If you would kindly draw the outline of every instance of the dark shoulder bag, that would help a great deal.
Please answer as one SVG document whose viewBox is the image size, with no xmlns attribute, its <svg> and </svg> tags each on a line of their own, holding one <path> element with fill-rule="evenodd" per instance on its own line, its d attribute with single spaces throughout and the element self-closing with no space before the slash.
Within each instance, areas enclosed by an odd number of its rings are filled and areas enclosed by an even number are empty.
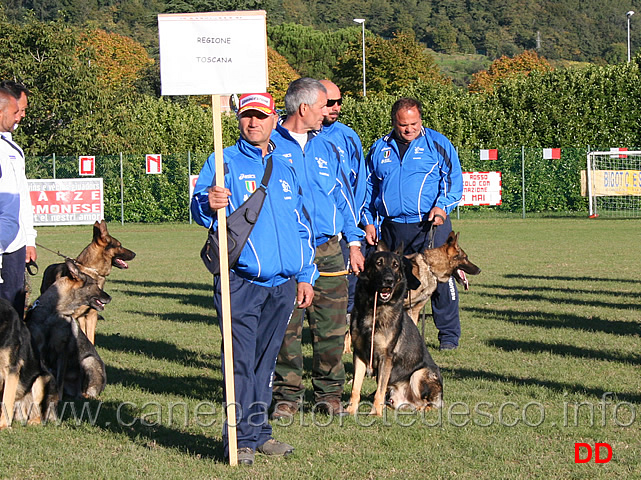
<svg viewBox="0 0 641 480">
<path fill-rule="evenodd" d="M 267 160 L 265 171 L 260 185 L 244 203 L 227 217 L 227 232 L 229 267 L 233 267 L 237 262 L 258 218 L 266 196 L 266 190 L 272 171 L 272 159 L 270 155 Z M 201 257 L 207 269 L 214 275 L 220 275 L 219 239 L 218 231 L 210 227 L 207 240 L 201 251 Z"/>
</svg>

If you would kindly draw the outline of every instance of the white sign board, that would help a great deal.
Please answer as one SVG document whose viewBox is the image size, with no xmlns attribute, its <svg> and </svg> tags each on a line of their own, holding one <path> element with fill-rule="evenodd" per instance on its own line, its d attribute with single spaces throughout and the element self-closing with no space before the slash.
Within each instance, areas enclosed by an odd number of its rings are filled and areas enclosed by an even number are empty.
<svg viewBox="0 0 641 480">
<path fill-rule="evenodd" d="M 28 184 L 33 211 L 34 225 L 76 225 L 91 224 L 104 218 L 104 194 L 102 178 L 80 178 L 76 179 L 61 179 L 27 180 Z"/>
<path fill-rule="evenodd" d="M 205 95 L 262 92 L 266 92 L 268 84 L 266 18 L 266 11 L 240 11 L 181 14 L 158 14 L 160 57 L 161 89 L 162 95 Z"/>
<path fill-rule="evenodd" d="M 462 198 L 458 205 L 501 205 L 502 201 L 501 197 L 502 191 L 501 172 L 463 172 L 463 181 L 464 185 Z"/>
</svg>

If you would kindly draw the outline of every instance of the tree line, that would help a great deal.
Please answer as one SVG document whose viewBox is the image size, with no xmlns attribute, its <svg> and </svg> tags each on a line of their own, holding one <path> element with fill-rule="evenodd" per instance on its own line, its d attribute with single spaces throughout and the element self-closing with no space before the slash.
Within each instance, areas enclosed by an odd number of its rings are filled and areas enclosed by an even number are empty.
<svg viewBox="0 0 641 480">
<path fill-rule="evenodd" d="M 471 2 L 462 0 L 136 0 L 2 0 L 4 15 L 12 23 L 21 23 L 31 15 L 40 21 L 62 20 L 73 25 L 92 25 L 131 37 L 152 51 L 157 48 L 156 15 L 162 13 L 245 10 L 266 9 L 270 28 L 284 24 L 306 25 L 321 32 L 329 32 L 354 26 L 353 18 L 365 18 L 367 29 L 375 35 L 387 38 L 400 33 L 408 34 L 429 48 L 442 53 L 481 53 L 493 60 L 503 55 L 513 56 L 525 50 L 534 49 L 547 58 L 602 63 L 614 63 L 626 60 L 627 51 L 625 12 L 635 9 L 631 0 L 586 0 L 579 2 L 571 0 L 543 1 L 507 0 L 487 0 Z M 633 16 L 631 33 L 633 46 L 641 43 L 641 30 Z"/>
<path fill-rule="evenodd" d="M 360 92 L 360 69 L 354 68 L 358 58 L 348 50 L 337 60 L 333 73 L 344 81 L 338 83 L 346 93 L 342 120 L 358 132 L 366 148 L 390 129 L 389 108 L 400 95 L 414 96 L 425 104 L 424 124 L 443 132 L 460 148 L 493 148 L 505 146 L 641 146 L 637 117 L 641 104 L 640 57 L 635 57 L 630 64 L 596 65 L 570 69 L 552 69 L 536 55 L 524 54 L 522 58 L 497 60 L 474 92 L 454 85 L 443 78 L 420 46 L 408 36 L 400 35 L 390 40 L 372 38 L 371 54 L 378 66 L 370 70 L 370 90 L 366 98 Z M 61 21 L 41 22 L 33 18 L 21 24 L 0 20 L 0 77 L 24 82 L 32 91 L 28 115 L 16 133 L 16 138 L 29 155 L 71 155 L 84 154 L 209 152 L 212 145 L 211 111 L 208 97 L 159 97 L 157 64 L 140 44 L 127 37 L 99 29 L 74 27 Z M 282 109 L 282 96 L 288 83 L 299 75 L 273 48 L 270 52 L 270 88 Z M 237 135 L 234 117 L 224 117 L 224 140 L 226 145 L 233 143 Z"/>
</svg>

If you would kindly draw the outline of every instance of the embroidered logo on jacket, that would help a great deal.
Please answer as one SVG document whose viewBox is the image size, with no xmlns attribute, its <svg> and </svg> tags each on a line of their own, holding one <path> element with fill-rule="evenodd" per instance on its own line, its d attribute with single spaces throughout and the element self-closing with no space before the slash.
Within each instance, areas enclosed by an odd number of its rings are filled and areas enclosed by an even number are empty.
<svg viewBox="0 0 641 480">
<path fill-rule="evenodd" d="M 315 157 L 316 160 L 319 167 L 319 168 L 323 169 L 327 169 L 328 167 L 328 162 L 325 160 L 319 157 Z"/>
<path fill-rule="evenodd" d="M 256 175 L 252 174 L 242 174 L 239 176 L 239 180 L 250 179 L 255 179 L 256 177 Z"/>
<path fill-rule="evenodd" d="M 252 193 L 256 190 L 256 181 L 250 180 L 252 181 L 249 180 L 245 181 L 246 190 Z"/>
<path fill-rule="evenodd" d="M 288 182 L 282 179 L 278 180 L 280 181 L 283 191 L 284 194 L 287 194 L 284 197 L 285 200 L 290 200 L 292 197 L 292 191 L 290 186 Z"/>
</svg>

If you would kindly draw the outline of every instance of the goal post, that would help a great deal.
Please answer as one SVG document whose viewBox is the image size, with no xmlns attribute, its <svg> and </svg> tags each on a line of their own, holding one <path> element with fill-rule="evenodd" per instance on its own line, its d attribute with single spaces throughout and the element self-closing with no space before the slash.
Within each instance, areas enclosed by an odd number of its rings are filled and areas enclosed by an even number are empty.
<svg viewBox="0 0 641 480">
<path fill-rule="evenodd" d="M 609 151 L 596 151 L 587 153 L 587 167 L 586 172 L 587 194 L 589 202 L 589 215 L 591 219 L 600 216 L 630 218 L 641 217 L 641 151 L 628 151 L 624 149 L 613 149 Z"/>
</svg>

